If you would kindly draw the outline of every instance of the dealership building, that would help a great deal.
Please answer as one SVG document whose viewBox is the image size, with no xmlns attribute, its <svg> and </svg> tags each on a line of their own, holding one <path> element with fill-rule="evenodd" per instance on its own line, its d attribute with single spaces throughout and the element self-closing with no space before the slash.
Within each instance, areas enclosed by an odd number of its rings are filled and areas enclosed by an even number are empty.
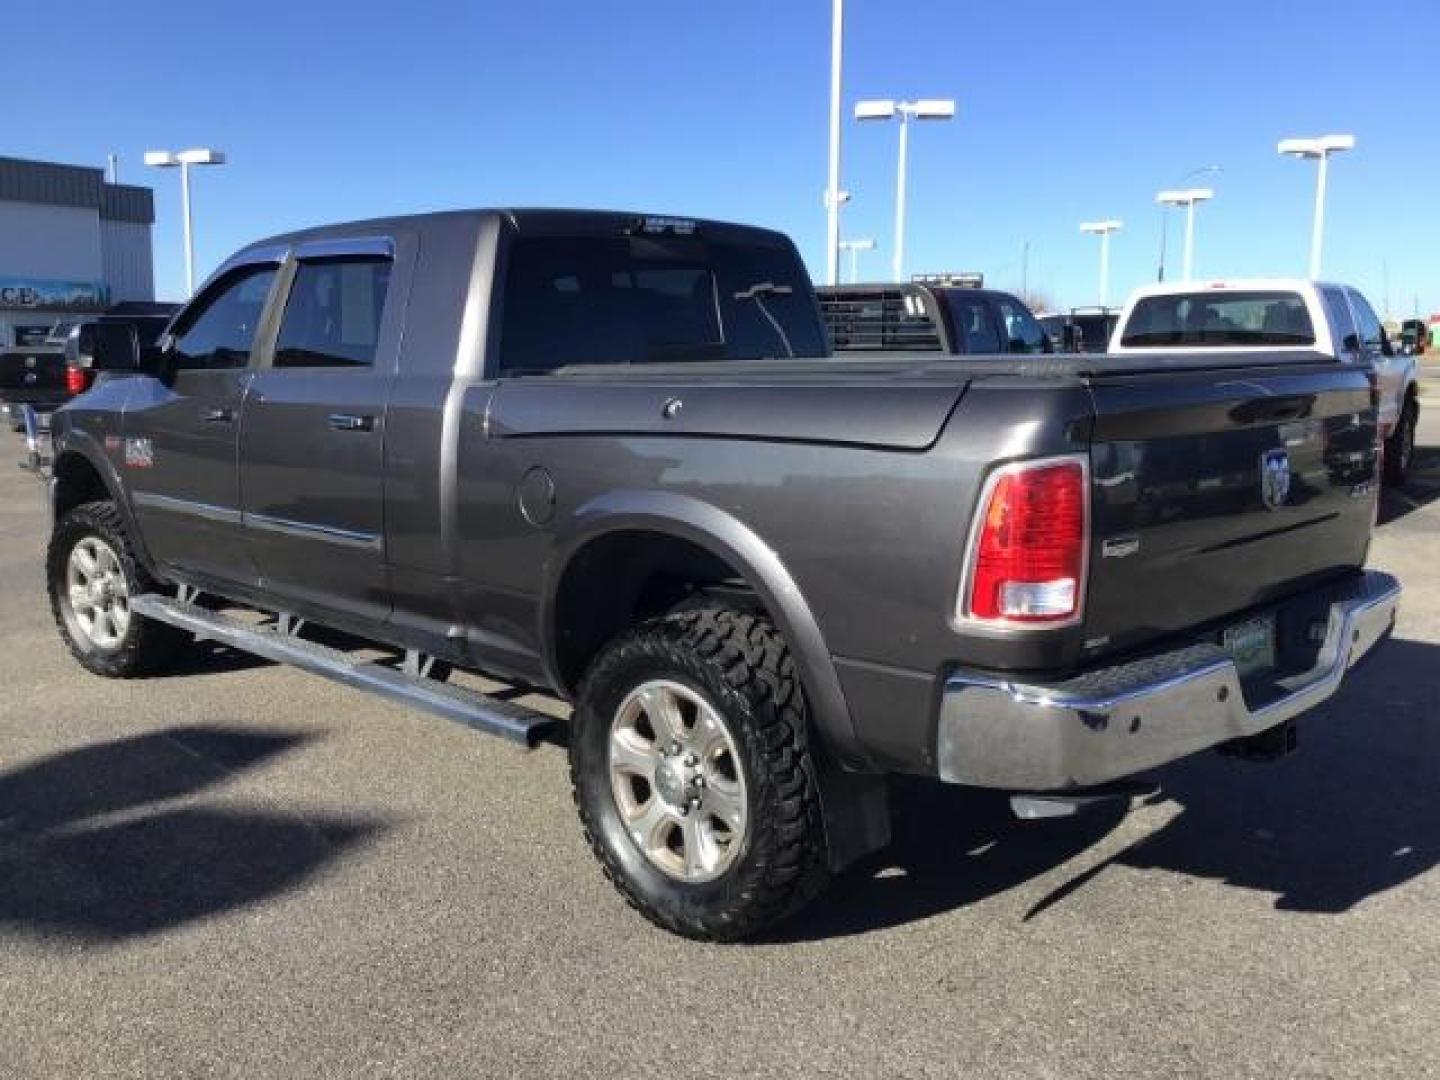
<svg viewBox="0 0 1440 1080">
<path fill-rule="evenodd" d="M 107 182 L 101 169 L 0 157 L 0 347 L 34 344 L 57 323 L 98 312 L 121 300 L 154 300 L 152 237 L 154 206 L 152 189 Z"/>
</svg>

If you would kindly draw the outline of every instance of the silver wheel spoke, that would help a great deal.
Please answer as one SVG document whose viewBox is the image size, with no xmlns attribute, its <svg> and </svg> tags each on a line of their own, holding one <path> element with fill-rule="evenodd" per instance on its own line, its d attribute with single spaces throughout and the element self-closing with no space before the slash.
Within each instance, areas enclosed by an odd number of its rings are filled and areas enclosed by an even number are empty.
<svg viewBox="0 0 1440 1080">
<path fill-rule="evenodd" d="M 666 743 L 680 739 L 684 733 L 682 718 L 678 703 L 673 692 L 661 685 L 645 690 L 640 696 L 641 707 L 650 721 L 658 742 Z"/>
<path fill-rule="evenodd" d="M 653 746 L 643 746 L 634 732 L 619 732 L 612 738 L 611 747 L 612 768 L 630 772 L 649 780 L 653 774 L 659 759 L 659 755 Z"/>
<path fill-rule="evenodd" d="M 686 874 L 693 878 L 701 875 L 708 871 L 715 860 L 706 858 L 706 846 L 701 825 L 698 818 L 692 814 L 684 820 L 681 827 L 683 840 L 683 855 Z"/>
<path fill-rule="evenodd" d="M 626 825 L 643 849 L 649 852 L 661 847 L 663 827 L 673 823 L 674 819 L 673 815 L 658 795 L 653 795 Z"/>
<path fill-rule="evenodd" d="M 745 817 L 745 808 L 742 794 L 737 788 L 732 790 L 728 785 L 721 785 L 713 782 L 706 788 L 702 802 L 702 811 L 721 820 L 731 833 L 737 833 L 743 828 Z"/>
<path fill-rule="evenodd" d="M 92 578 L 98 570 L 98 561 L 94 552 L 93 541 L 77 545 L 71 558 L 87 581 Z"/>
</svg>

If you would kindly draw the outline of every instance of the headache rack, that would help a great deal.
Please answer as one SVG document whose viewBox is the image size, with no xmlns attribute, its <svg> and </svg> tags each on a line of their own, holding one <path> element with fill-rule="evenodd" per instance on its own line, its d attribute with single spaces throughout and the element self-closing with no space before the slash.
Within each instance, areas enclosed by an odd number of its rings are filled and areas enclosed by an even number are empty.
<svg viewBox="0 0 1440 1080">
<path fill-rule="evenodd" d="M 838 352 L 857 351 L 943 351 L 944 345 L 933 311 L 922 292 L 908 289 L 855 289 L 834 288 L 821 291 L 819 296 L 822 312 L 833 349 Z"/>
</svg>

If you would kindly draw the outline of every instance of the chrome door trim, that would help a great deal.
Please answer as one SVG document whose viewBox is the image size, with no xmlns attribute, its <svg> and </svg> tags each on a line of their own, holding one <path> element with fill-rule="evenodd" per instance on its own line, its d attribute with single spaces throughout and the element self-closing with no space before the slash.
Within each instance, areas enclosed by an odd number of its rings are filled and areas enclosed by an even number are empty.
<svg viewBox="0 0 1440 1080">
<path fill-rule="evenodd" d="M 344 547 L 380 553 L 384 548 L 381 535 L 343 529 L 253 513 L 245 513 L 241 516 L 243 526 L 267 532 L 333 543 Z"/>
<path fill-rule="evenodd" d="M 228 525 L 240 525 L 242 520 L 242 513 L 238 510 L 190 500 L 186 500 L 151 492 L 138 491 L 131 494 L 132 502 L 138 507 L 195 517 L 205 520 Z"/>
</svg>

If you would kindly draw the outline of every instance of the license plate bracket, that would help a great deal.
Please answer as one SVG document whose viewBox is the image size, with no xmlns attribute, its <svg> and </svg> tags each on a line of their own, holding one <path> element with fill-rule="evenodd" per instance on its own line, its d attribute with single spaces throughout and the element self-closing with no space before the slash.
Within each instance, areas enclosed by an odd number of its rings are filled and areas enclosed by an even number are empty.
<svg viewBox="0 0 1440 1080">
<path fill-rule="evenodd" d="M 1222 632 L 1221 645 L 1231 656 L 1241 677 L 1252 675 L 1274 669 L 1276 665 L 1276 622 L 1273 614 L 1258 617 L 1227 628 Z"/>
</svg>

